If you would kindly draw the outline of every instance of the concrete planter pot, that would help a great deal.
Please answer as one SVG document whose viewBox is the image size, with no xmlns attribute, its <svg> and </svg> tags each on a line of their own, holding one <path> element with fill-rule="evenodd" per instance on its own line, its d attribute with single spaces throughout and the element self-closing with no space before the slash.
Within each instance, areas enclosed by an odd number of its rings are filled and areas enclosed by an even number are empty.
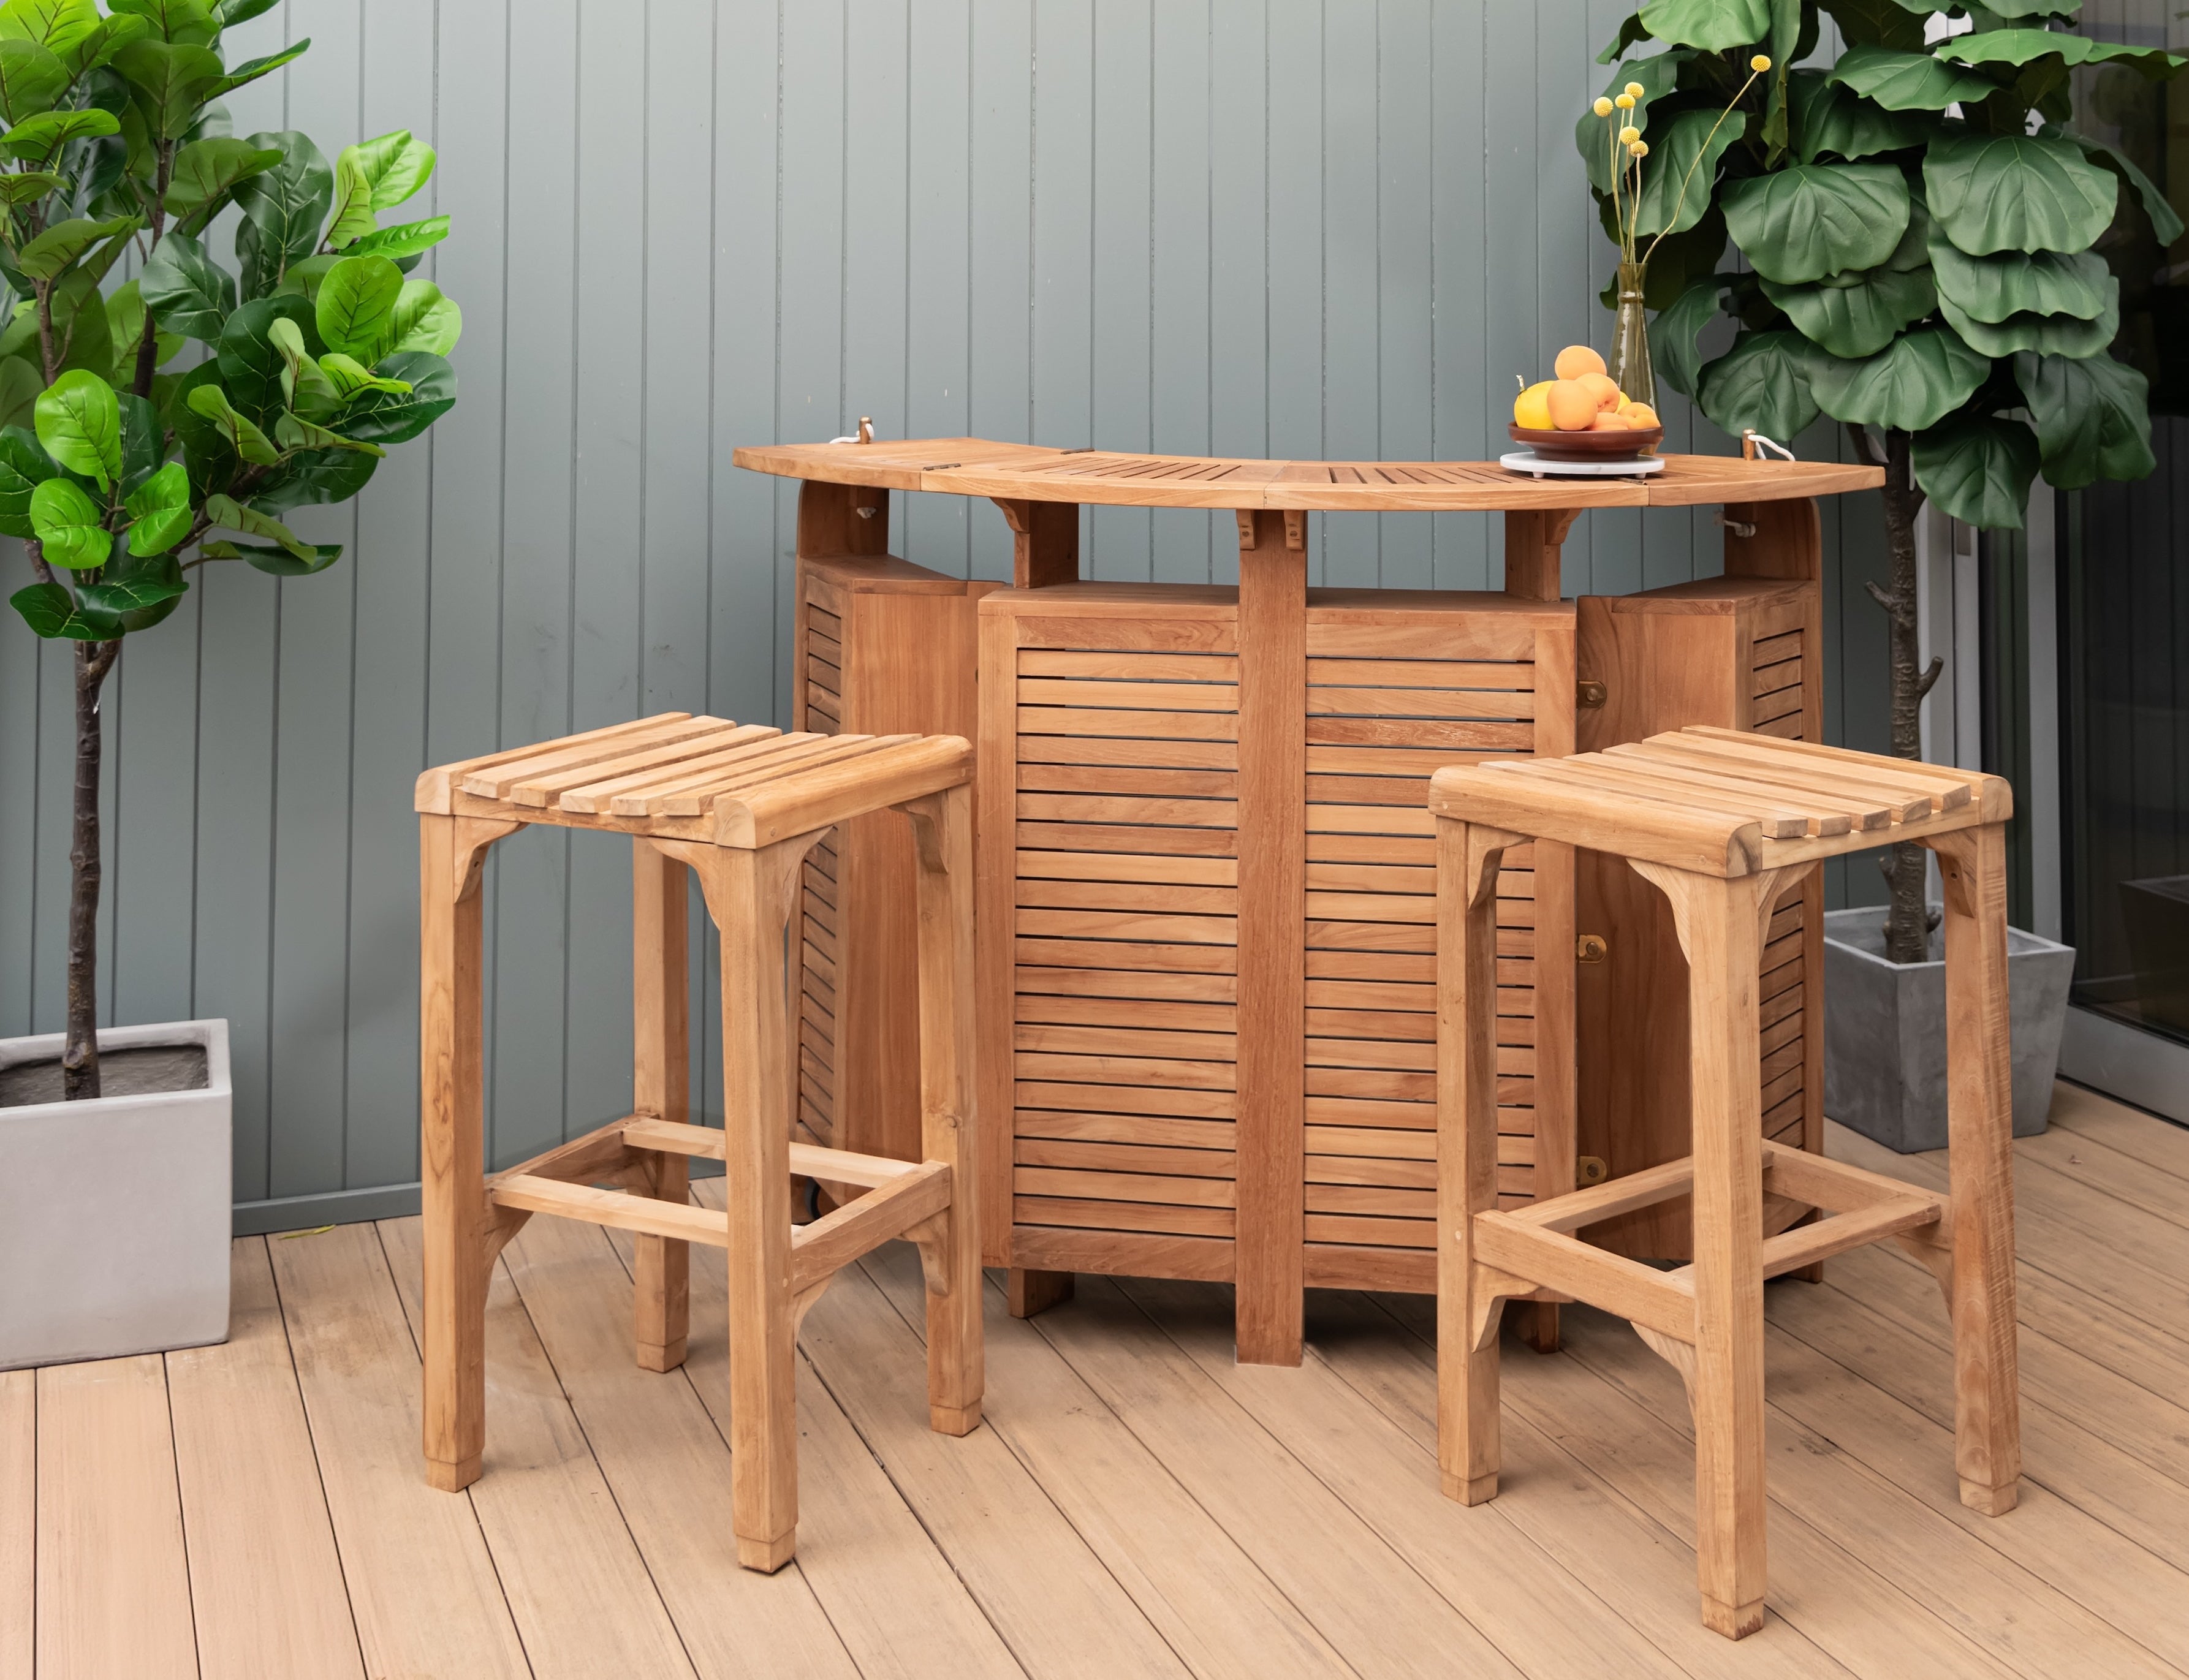
<svg viewBox="0 0 2189 1680">
<path fill-rule="evenodd" d="M 221 1342 L 229 1335 L 231 1203 L 231 1090 L 226 1021 L 213 1020 L 110 1029 L 98 1035 L 103 1059 L 126 1051 L 178 1050 L 179 1055 L 118 1057 L 104 1066 L 105 1089 L 125 1091 L 85 1102 L 32 1101 L 0 1107 L 0 1369 L 111 1357 Z M 0 1040 L 0 1079 L 26 1063 L 53 1062 L 63 1051 L 62 1033 Z M 194 1089 L 156 1089 L 183 1066 L 192 1078 L 201 1055 L 203 1083 Z M 155 1086 L 140 1095 L 125 1093 L 139 1083 Z"/>
<path fill-rule="evenodd" d="M 1902 1153 L 1944 1148 L 1948 1142 L 1944 962 L 1895 964 L 1883 957 L 1885 909 L 1874 907 L 1830 912 L 1824 916 L 1825 1023 L 1824 1110 L 1829 1117 Z M 2074 961 L 2074 949 L 2019 930 L 2009 929 L 2008 956 L 2014 1134 L 2034 1136 L 2045 1129 Z"/>
</svg>

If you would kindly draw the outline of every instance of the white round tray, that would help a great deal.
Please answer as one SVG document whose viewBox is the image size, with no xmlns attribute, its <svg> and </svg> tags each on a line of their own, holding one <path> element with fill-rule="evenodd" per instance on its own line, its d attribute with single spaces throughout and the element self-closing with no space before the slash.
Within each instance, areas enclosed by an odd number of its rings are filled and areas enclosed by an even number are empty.
<svg viewBox="0 0 2189 1680">
<path fill-rule="evenodd" d="M 1530 449 L 1502 454 L 1499 463 L 1508 471 L 1536 477 L 1582 477 L 1636 476 L 1654 474 L 1665 470 L 1666 460 L 1659 455 L 1622 460 L 1588 461 L 1557 461 L 1546 459 Z"/>
</svg>

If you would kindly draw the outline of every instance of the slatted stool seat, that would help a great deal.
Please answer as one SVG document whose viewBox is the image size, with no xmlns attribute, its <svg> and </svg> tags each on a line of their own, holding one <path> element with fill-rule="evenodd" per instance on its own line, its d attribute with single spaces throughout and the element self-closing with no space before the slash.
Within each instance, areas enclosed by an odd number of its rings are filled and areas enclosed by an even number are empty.
<svg viewBox="0 0 2189 1680">
<path fill-rule="evenodd" d="M 2015 1332 L 2004 826 L 2012 810 L 2008 785 L 1991 776 L 1733 731 L 1696 727 L 1597 754 L 1445 768 L 1433 778 L 1440 891 L 1439 1445 L 1445 1492 L 1472 1505 L 1495 1496 L 1499 1466 L 1498 1309 L 1506 1298 L 1578 1299 L 1624 1317 L 1685 1379 L 1696 1427 L 1699 1575 L 1705 1625 L 1736 1639 L 1762 1626 L 1766 1583 L 1763 1281 L 1863 1243 L 1896 1238 L 1932 1269 L 1947 1293 L 1955 1349 L 1955 1457 L 1963 1503 L 1992 1515 L 2016 1503 L 2020 1464 Z M 1667 896 L 1688 967 L 1692 1153 L 1684 1158 L 1513 1212 L 1496 1211 L 1495 889 L 1502 851 L 1539 837 L 1621 857 Z M 1900 842 L 1920 843 L 1936 854 L 1944 881 L 1950 1194 L 1940 1194 L 1765 1141 L 1761 1134 L 1757 986 L 1765 929 L 1780 895 L 1825 858 Z M 1585 1243 L 1575 1233 L 1615 1215 L 1692 1194 L 1694 1263 L 1666 1272 Z M 1762 1217 L 1767 1194 L 1816 1208 L 1815 1219 L 1765 1239 Z"/>
<path fill-rule="evenodd" d="M 925 1278 L 930 1425 L 961 1435 L 979 1423 L 983 1371 L 972 1104 L 971 748 L 958 737 L 792 734 L 704 716 L 670 714 L 427 771 L 416 785 L 421 823 L 425 1454 L 432 1485 L 453 1491 L 479 1476 L 484 1436 L 484 1311 L 489 1271 L 503 1244 L 535 1213 L 558 1215 L 637 1232 L 636 1337 L 639 1364 L 666 1372 L 685 1357 L 689 1244 L 727 1250 L 733 1520 L 740 1564 L 773 1571 L 793 1556 L 796 1514 L 795 1344 L 798 1323 L 839 1269 L 891 1238 L 917 1242 Z M 634 840 L 634 1113 L 491 1178 L 483 1169 L 480 869 L 490 844 L 534 823 L 625 833 Z M 793 1143 L 795 1060 L 784 935 L 807 853 L 837 823 L 890 806 L 905 812 L 916 863 L 922 1161 L 905 1162 Z M 721 936 L 725 1129 L 687 1124 L 687 867 L 695 872 Z M 690 1204 L 687 1161 L 696 1156 L 725 1162 L 727 1212 Z M 793 1229 L 792 1175 L 818 1182 L 840 1204 L 814 1222 Z"/>
</svg>

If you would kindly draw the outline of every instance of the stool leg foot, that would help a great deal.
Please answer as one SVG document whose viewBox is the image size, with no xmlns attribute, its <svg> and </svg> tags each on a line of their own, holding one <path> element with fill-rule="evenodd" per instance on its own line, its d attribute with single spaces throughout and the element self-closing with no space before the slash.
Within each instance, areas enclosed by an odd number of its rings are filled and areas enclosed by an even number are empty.
<svg viewBox="0 0 2189 1680">
<path fill-rule="evenodd" d="M 1707 1628 L 1728 1638 L 1738 1640 L 1760 1630 L 1764 1621 L 1764 1605 L 1761 1598 L 1738 1605 L 1729 1604 L 1705 1594 L 1702 1600 L 1702 1621 Z"/>
<path fill-rule="evenodd" d="M 1440 1472 L 1440 1485 L 1445 1496 L 1468 1506 L 1480 1505 L 1494 1498 L 1497 1493 L 1498 1475 L 1495 1471 L 1471 1479 L 1458 1476 L 1447 1470 Z"/>
<path fill-rule="evenodd" d="M 930 1427 L 934 1432 L 960 1438 L 978 1427 L 982 1418 L 981 1401 L 976 1399 L 968 1406 L 954 1406 L 930 1404 Z"/>
<path fill-rule="evenodd" d="M 1998 1486 L 1980 1484 L 1965 1476 L 1959 1479 L 1960 1502 L 1966 1507 L 1987 1516 L 2001 1516 L 2012 1510 L 2018 1502 L 2019 1479 Z"/>
<path fill-rule="evenodd" d="M 739 1534 L 736 1542 L 738 1564 L 744 1569 L 764 1574 L 773 1574 L 792 1560 L 795 1551 L 795 1533 L 794 1529 L 773 1539 L 757 1539 Z"/>
<path fill-rule="evenodd" d="M 427 1462 L 427 1479 L 429 1485 L 438 1491 L 450 1493 L 460 1491 L 478 1479 L 481 1474 L 482 1461 L 479 1455 L 473 1456 L 455 1462 L 428 1458 Z"/>
<path fill-rule="evenodd" d="M 1006 1294 L 1008 1313 L 1014 1318 L 1027 1319 L 1073 1298 L 1076 1276 L 1071 1272 L 1012 1268 L 1007 1273 Z"/>
</svg>

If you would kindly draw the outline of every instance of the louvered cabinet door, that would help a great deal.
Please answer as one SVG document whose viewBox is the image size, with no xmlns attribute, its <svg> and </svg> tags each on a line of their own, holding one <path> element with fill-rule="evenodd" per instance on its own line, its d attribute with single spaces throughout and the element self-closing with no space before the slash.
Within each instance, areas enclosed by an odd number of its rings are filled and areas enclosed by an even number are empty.
<svg viewBox="0 0 2189 1680">
<path fill-rule="evenodd" d="M 1819 586 L 1807 580 L 1729 575 L 1618 598 L 1583 597 L 1579 602 L 1581 678 L 1604 685 L 1604 704 L 1579 713 L 1579 746 L 1591 751 L 1692 725 L 1749 729 L 1791 740 L 1819 738 L 1822 696 L 1814 655 L 1821 622 Z M 1578 931 L 1604 942 L 1603 958 L 1579 966 L 1579 1150 L 1619 1178 L 1690 1151 L 1686 964 L 1665 898 L 1620 860 L 1584 851 L 1577 861 Z M 1780 897 L 1768 925 L 1759 983 L 1762 1131 L 1786 1145 L 1821 1150 L 1822 876 L 1813 873 Z M 1685 1202 L 1626 1214 L 1592 1232 L 1592 1241 L 1638 1257 L 1686 1259 L 1692 1249 Z M 1784 1228 L 1801 1210 L 1775 1198 L 1767 1208 L 1767 1229 Z"/>
<path fill-rule="evenodd" d="M 1310 1285 L 1433 1290 L 1436 1174 L 1436 902 L 1433 820 L 1426 809 L 1428 776 L 1440 766 L 1572 747 L 1572 608 L 1485 595 L 1312 591 L 1308 610 L 1306 751 L 1305 1273 Z M 1570 976 L 1558 947 L 1571 948 L 1570 851 L 1546 843 L 1509 851 L 1498 880 L 1497 1029 L 1500 1205 L 1531 1202 L 1570 1161 Z"/>
<path fill-rule="evenodd" d="M 1009 1263 L 1028 1268 L 1229 1278 L 1236 1228 L 1238 693 L 1236 608 L 1229 591 L 1118 591 L 1094 587 L 1020 596 L 1011 613 L 983 613 L 982 834 L 988 1113 L 1005 1121 L 1009 1159 L 991 1156 L 990 1206 L 1009 1223 Z"/>
</svg>

